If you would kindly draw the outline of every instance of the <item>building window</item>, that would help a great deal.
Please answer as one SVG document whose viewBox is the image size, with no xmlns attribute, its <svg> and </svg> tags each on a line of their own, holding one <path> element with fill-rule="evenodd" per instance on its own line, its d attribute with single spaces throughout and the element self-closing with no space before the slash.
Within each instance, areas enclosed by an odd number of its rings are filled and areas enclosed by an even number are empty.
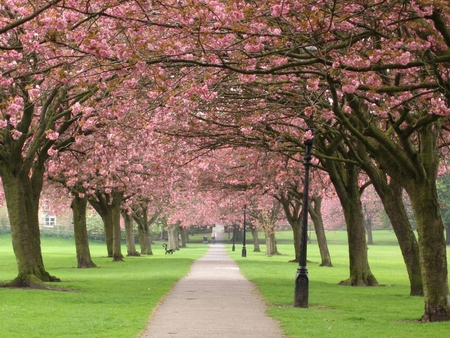
<svg viewBox="0 0 450 338">
<path fill-rule="evenodd" d="M 45 214 L 42 218 L 42 225 L 45 227 L 54 227 L 56 224 L 56 216 L 54 215 Z"/>
</svg>

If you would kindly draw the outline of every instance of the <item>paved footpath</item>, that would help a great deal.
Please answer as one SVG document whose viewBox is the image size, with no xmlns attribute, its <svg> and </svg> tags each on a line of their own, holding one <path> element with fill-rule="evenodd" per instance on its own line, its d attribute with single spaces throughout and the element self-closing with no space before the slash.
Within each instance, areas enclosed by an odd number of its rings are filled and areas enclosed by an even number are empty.
<svg viewBox="0 0 450 338">
<path fill-rule="evenodd" d="M 226 255 L 224 244 L 213 244 L 209 249 L 205 256 L 194 262 L 188 275 L 177 283 L 173 289 L 163 300 L 151 317 L 146 331 L 138 338 L 162 338 L 166 337 L 195 338 L 261 337 L 268 338 L 280 338 L 284 337 L 278 323 L 265 314 L 266 306 L 254 285 L 242 276 L 236 263 Z"/>
</svg>

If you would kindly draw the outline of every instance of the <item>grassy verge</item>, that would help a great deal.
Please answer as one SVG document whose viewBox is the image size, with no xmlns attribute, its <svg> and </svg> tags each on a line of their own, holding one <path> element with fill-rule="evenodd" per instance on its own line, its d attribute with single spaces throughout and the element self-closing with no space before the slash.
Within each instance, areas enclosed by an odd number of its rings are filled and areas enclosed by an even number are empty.
<svg viewBox="0 0 450 338">
<path fill-rule="evenodd" d="M 393 233 L 388 231 L 374 232 L 374 244 L 369 247 L 369 257 L 372 271 L 382 286 L 366 288 L 337 286 L 338 282 L 348 277 L 348 253 L 345 232 L 327 233 L 334 268 L 319 267 L 320 257 L 314 237 L 308 248 L 310 286 L 309 291 L 310 309 L 293 308 L 294 281 L 297 265 L 287 262 L 293 258 L 292 236 L 290 232 L 277 233 L 280 256 L 266 257 L 264 253 L 265 247 L 261 246 L 262 253 L 255 253 L 251 244 L 247 245 L 247 258 L 241 258 L 242 245 L 237 243 L 235 252 L 231 252 L 231 245 L 227 246 L 231 257 L 237 261 L 243 274 L 256 284 L 268 304 L 268 314 L 279 321 L 285 333 L 290 337 L 397 337 L 431 337 L 446 336 L 450 328 L 450 323 L 421 324 L 417 322 L 423 311 L 423 298 L 409 297 L 409 286 L 405 268 Z M 91 252 L 98 269 L 76 270 L 75 252 L 73 240 L 50 238 L 42 238 L 44 262 L 48 271 L 64 281 L 56 284 L 75 290 L 70 292 L 17 289 L 0 289 L 0 336 L 11 338 L 31 337 L 53 337 L 134 338 L 144 330 L 152 311 L 177 280 L 186 275 L 192 262 L 204 254 L 208 246 L 201 244 L 202 235 L 195 235 L 188 247 L 172 255 L 165 255 L 160 243 L 154 244 L 154 256 L 125 258 L 125 263 L 115 263 L 105 256 L 106 249 L 103 243 L 91 243 Z M 0 282 L 15 278 L 17 271 L 9 235 L 0 235 Z"/>
<path fill-rule="evenodd" d="M 135 337 L 145 328 L 152 310 L 162 298 L 173 286 L 176 281 L 188 273 L 191 263 L 206 252 L 207 246 L 199 244 L 191 244 L 172 255 L 165 255 L 160 243 L 154 244 L 154 256 L 126 257 L 124 263 L 114 263 L 111 259 L 106 257 L 106 246 L 100 243 L 92 243 L 90 247 L 93 260 L 100 267 L 96 269 L 76 269 L 75 250 L 73 240 L 65 239 L 50 239 L 42 238 L 42 247 L 45 266 L 51 274 L 61 278 L 63 282 L 54 284 L 75 290 L 67 292 L 0 288 L 0 336 L 11 338 L 72 337 L 108 338 Z M 0 283 L 13 278 L 17 275 L 17 269 L 9 235 L 1 235 L 0 240 Z"/>
<path fill-rule="evenodd" d="M 237 261 L 242 272 L 248 279 L 255 283 L 268 304 L 268 314 L 279 321 L 285 333 L 290 337 L 359 337 L 437 337 L 447 335 L 450 328 L 450 323 L 441 323 L 421 324 L 417 321 L 423 313 L 423 298 L 409 296 L 409 283 L 400 252 L 392 232 L 388 231 L 378 231 L 374 233 L 374 244 L 369 246 L 369 256 L 371 269 L 381 286 L 377 287 L 347 287 L 337 285 L 340 281 L 348 278 L 348 254 L 344 232 L 328 233 L 329 247 L 334 268 L 319 267 L 320 255 L 314 238 L 308 249 L 308 259 L 312 262 L 308 266 L 310 282 L 309 291 L 309 309 L 293 308 L 294 282 L 297 267 L 296 263 L 287 263 L 294 257 L 292 245 L 286 239 L 287 233 L 276 233 L 279 240 L 278 250 L 283 254 L 279 256 L 267 257 L 262 253 L 251 252 L 252 247 L 247 248 L 247 258 L 241 258 L 241 246 L 238 245 L 235 252 L 229 251 L 230 256 Z"/>
</svg>

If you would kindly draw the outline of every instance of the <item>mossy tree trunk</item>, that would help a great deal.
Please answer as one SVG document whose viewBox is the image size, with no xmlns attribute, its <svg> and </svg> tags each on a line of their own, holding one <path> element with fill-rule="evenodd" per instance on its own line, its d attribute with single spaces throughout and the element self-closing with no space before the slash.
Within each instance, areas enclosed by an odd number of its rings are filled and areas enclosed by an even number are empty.
<svg viewBox="0 0 450 338">
<path fill-rule="evenodd" d="M 110 195 L 112 195 L 112 199 L 111 210 L 113 225 L 113 261 L 119 262 L 123 261 L 124 257 L 121 250 L 122 240 L 122 234 L 120 225 L 121 213 L 121 207 L 123 200 L 124 193 L 120 192 L 114 192 Z"/>
<path fill-rule="evenodd" d="M 187 240 L 186 242 L 187 236 L 187 229 L 185 227 L 181 227 L 180 225 L 180 236 L 181 244 L 181 248 L 186 248 L 187 246 Z"/>
<path fill-rule="evenodd" d="M 137 252 L 136 248 L 135 239 L 134 228 L 134 224 L 132 216 L 126 211 L 122 210 L 122 217 L 124 221 L 126 239 L 127 255 L 128 256 L 140 256 L 139 252 Z"/>
<path fill-rule="evenodd" d="M 256 209 L 249 209 L 249 215 L 255 219 L 256 219 L 258 223 L 258 227 L 264 231 L 266 244 L 266 255 L 270 256 L 278 254 L 275 236 L 275 226 L 278 219 L 283 206 L 279 200 L 275 199 L 274 198 L 274 202 L 264 210 Z M 258 252 L 259 250 L 259 242 L 257 238 L 257 228 L 250 225 L 253 237 L 253 242 L 257 244 Z"/>
<path fill-rule="evenodd" d="M 176 224 L 173 224 L 168 227 L 168 235 L 169 249 L 175 250 L 179 250 L 179 241 L 180 229 L 178 221 Z"/>
<path fill-rule="evenodd" d="M 309 213 L 314 226 L 319 248 L 319 250 L 321 257 L 321 262 L 320 266 L 328 267 L 332 267 L 331 257 L 329 251 L 325 232 L 321 210 L 322 202 L 322 197 L 317 195 L 313 195 L 310 200 L 309 207 Z"/>
<path fill-rule="evenodd" d="M 300 260 L 301 229 L 302 221 L 302 201 L 299 197 L 299 195 L 294 193 L 294 190 L 299 190 L 293 187 L 289 193 L 289 191 L 285 191 L 275 196 L 276 199 L 280 202 L 285 214 L 286 218 L 292 229 L 293 233 L 294 246 L 295 258 L 290 262 L 299 262 Z"/>
<path fill-rule="evenodd" d="M 368 156 L 365 148 L 360 144 L 358 153 L 361 160 L 362 167 L 370 178 L 371 182 L 382 202 L 385 211 L 390 221 L 400 247 L 407 271 L 410 283 L 410 296 L 423 296 L 423 286 L 421 274 L 421 269 L 419 247 L 417 240 L 409 220 L 403 201 L 403 189 L 397 180 L 389 178 L 384 171 L 379 169 L 375 164 Z"/>
<path fill-rule="evenodd" d="M 397 181 L 402 182 L 410 198 L 413 211 L 416 219 L 423 286 L 425 305 L 425 309 L 422 321 L 450 321 L 450 299 L 448 283 L 448 277 L 447 258 L 444 225 L 441 217 L 437 193 L 436 182 L 439 163 L 439 153 L 437 148 L 438 130 L 437 125 L 429 125 L 421 128 L 418 133 L 421 146 L 421 151 L 417 157 L 420 161 L 421 166 L 417 168 L 414 177 L 408 173 L 396 176 Z"/>
<path fill-rule="evenodd" d="M 93 208 L 95 209 L 102 219 L 104 231 L 105 240 L 108 258 L 113 256 L 113 241 L 112 226 L 113 222 L 112 219 L 112 215 L 108 206 L 107 196 L 98 191 L 94 196 L 89 196 L 88 201 Z"/>
<path fill-rule="evenodd" d="M 253 243 L 254 248 L 253 252 L 261 252 L 259 242 L 258 233 L 258 229 L 255 227 L 251 226 L 252 241 Z"/>
<path fill-rule="evenodd" d="M 450 321 L 450 302 L 446 247 L 444 232 L 444 225 L 441 218 L 436 189 L 436 181 L 440 158 L 438 143 L 442 129 L 440 117 L 429 113 L 425 107 L 422 111 L 416 107 L 412 109 L 408 105 L 397 107 L 398 111 L 393 112 L 390 127 L 385 130 L 380 129 L 378 124 L 373 123 L 373 116 L 368 105 L 360 98 L 353 94 L 346 94 L 346 100 L 353 111 L 349 119 L 340 109 L 333 109 L 336 115 L 345 125 L 346 129 L 361 141 L 382 170 L 399 183 L 409 195 L 417 226 L 418 240 L 424 296 L 424 313 L 422 317 L 422 321 Z M 362 129 L 355 128 L 355 121 L 350 121 L 350 118 L 355 119 Z"/>
<path fill-rule="evenodd" d="M 121 240 L 120 217 L 121 206 L 123 199 L 123 192 L 112 192 L 110 195 L 99 191 L 93 197 L 89 198 L 89 202 L 101 217 L 103 221 L 105 234 L 105 238 L 107 249 L 108 257 L 112 257 L 114 261 L 123 261 L 123 255 L 121 251 Z"/>
<path fill-rule="evenodd" d="M 37 170 L 30 176 L 22 171 L 14 172 L 8 170 L 5 166 L 1 166 L 0 170 L 10 223 L 13 249 L 16 259 L 18 270 L 18 276 L 8 285 L 15 287 L 24 287 L 45 288 L 42 282 L 53 281 L 60 281 L 59 279 L 49 274 L 45 269 L 42 256 L 40 240 L 39 218 L 38 213 L 40 193 L 42 188 L 43 174 Z"/>
<path fill-rule="evenodd" d="M 370 268 L 368 258 L 368 252 L 362 205 L 360 197 L 359 180 L 360 168 L 354 163 L 350 161 L 342 161 L 332 160 L 324 158 L 321 162 L 327 171 L 341 203 L 346 224 L 349 249 L 349 265 L 350 275 L 348 279 L 340 283 L 344 285 L 359 286 L 377 286 L 378 283 Z M 321 143 L 322 149 L 329 151 L 328 155 L 340 156 L 343 160 L 349 157 L 347 150 L 340 145 L 335 148 L 330 148 L 326 149 L 325 144 Z"/>
<path fill-rule="evenodd" d="M 161 210 L 156 210 L 150 217 L 149 213 L 148 204 L 145 200 L 140 203 L 138 203 L 132 207 L 133 211 L 132 214 L 133 218 L 137 224 L 138 228 L 139 242 L 141 254 L 148 255 L 153 255 L 150 233 L 150 227 L 158 218 L 161 213 Z"/>
<path fill-rule="evenodd" d="M 77 268 L 95 268 L 96 266 L 91 257 L 89 245 L 86 218 L 87 201 L 87 197 L 82 197 L 82 198 L 77 195 L 74 195 L 72 201 L 71 206 L 73 213 L 74 234 L 76 250 L 77 264 Z"/>
<path fill-rule="evenodd" d="M 266 256 L 271 256 L 279 254 L 277 246 L 277 243 L 275 233 L 274 231 L 268 231 L 265 233 L 266 251 Z"/>
</svg>

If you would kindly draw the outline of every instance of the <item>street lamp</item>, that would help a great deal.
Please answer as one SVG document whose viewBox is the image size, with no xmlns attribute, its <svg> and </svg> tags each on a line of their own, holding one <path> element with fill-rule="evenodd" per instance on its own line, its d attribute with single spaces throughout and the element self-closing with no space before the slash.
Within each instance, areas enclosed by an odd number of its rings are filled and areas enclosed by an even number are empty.
<svg viewBox="0 0 450 338">
<path fill-rule="evenodd" d="M 303 198 L 300 248 L 299 265 L 297 271 L 295 282 L 294 307 L 308 308 L 309 279 L 307 265 L 307 234 L 308 212 L 309 180 L 309 172 L 311 164 L 311 152 L 313 141 L 312 116 L 310 116 L 309 125 L 305 135 L 304 141 L 305 149 L 304 164 L 305 172 Z"/>
<path fill-rule="evenodd" d="M 242 257 L 246 257 L 247 256 L 246 245 L 246 205 L 244 205 L 244 213 L 243 230 L 243 244 L 242 253 Z"/>
<path fill-rule="evenodd" d="M 233 242 L 232 249 L 233 253 L 235 250 L 235 246 L 236 230 L 236 226 L 233 222 L 233 231 L 232 238 Z"/>
</svg>

